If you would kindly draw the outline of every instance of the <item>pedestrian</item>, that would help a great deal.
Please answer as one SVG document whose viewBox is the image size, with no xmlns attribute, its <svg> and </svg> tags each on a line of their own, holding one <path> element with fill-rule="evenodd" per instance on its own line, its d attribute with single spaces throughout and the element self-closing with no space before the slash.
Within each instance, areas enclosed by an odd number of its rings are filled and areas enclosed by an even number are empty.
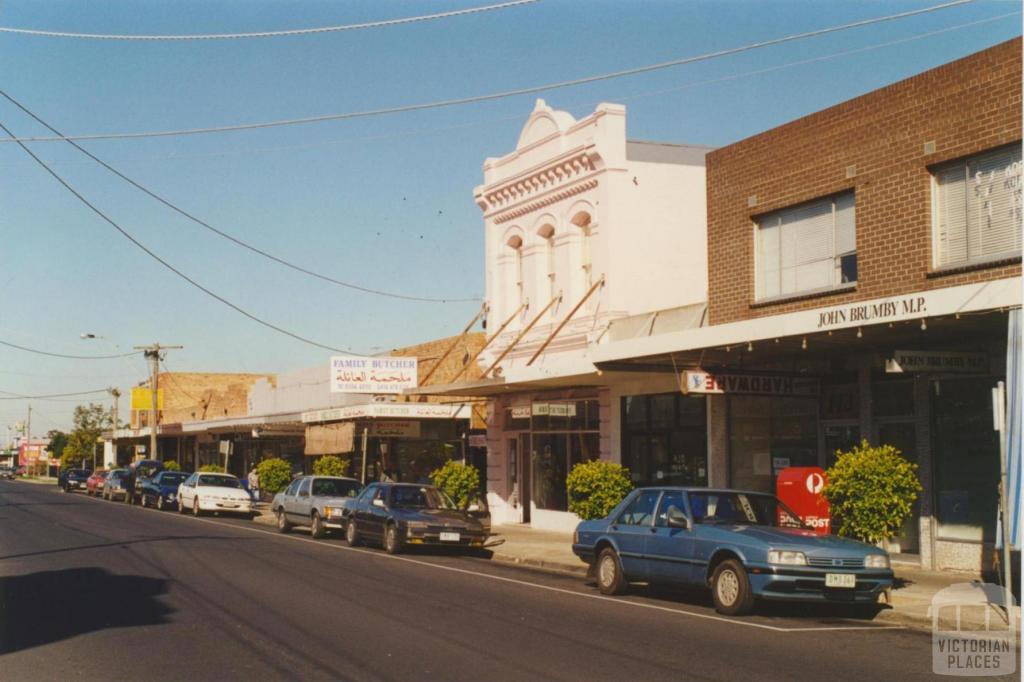
<svg viewBox="0 0 1024 682">
<path fill-rule="evenodd" d="M 256 468 L 253 467 L 247 477 L 249 489 L 254 501 L 259 501 L 259 477 Z"/>
</svg>

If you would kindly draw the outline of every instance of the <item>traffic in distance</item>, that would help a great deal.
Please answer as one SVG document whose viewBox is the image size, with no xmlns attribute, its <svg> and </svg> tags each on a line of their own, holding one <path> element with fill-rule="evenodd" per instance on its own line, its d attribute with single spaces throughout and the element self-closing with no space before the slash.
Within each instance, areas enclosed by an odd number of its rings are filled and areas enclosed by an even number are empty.
<svg viewBox="0 0 1024 682">
<path fill-rule="evenodd" d="M 738 617 L 754 611 L 758 601 L 810 601 L 873 605 L 895 580 L 886 551 L 861 542 L 817 533 L 801 520 L 800 516 L 773 495 L 746 491 L 663 487 L 634 489 L 606 518 L 580 522 L 573 536 L 572 550 L 587 566 L 599 592 L 608 595 L 622 594 L 633 583 L 701 586 L 709 589 L 717 612 Z M 490 514 L 483 496 L 472 497 L 462 508 L 434 485 L 374 481 L 366 485 L 347 477 L 299 475 L 269 503 L 278 533 L 287 533 L 298 527 L 307 528 L 316 540 L 336 533 L 352 546 L 373 545 L 392 555 L 419 547 L 446 547 L 481 554 L 490 543 L 501 543 L 492 532 Z M 66 493 L 78 491 L 104 499 L 200 516 L 208 514 L 240 516 L 251 520 L 259 515 L 257 500 L 244 481 L 228 473 L 164 471 L 160 461 L 142 460 L 127 467 L 108 470 L 68 469 L 58 477 L 58 486 Z"/>
</svg>

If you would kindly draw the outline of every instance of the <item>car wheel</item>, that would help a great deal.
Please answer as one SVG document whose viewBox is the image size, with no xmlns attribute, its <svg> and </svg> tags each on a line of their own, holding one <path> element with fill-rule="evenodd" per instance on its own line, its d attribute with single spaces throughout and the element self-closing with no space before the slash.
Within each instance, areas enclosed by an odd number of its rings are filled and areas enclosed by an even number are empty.
<svg viewBox="0 0 1024 682">
<path fill-rule="evenodd" d="M 598 589 L 602 594 L 611 595 L 621 594 L 626 591 L 627 584 L 618 555 L 612 547 L 606 547 L 598 555 L 596 572 Z"/>
<path fill-rule="evenodd" d="M 277 531 L 280 533 L 287 533 L 291 530 L 292 524 L 287 519 L 283 508 L 278 508 L 275 513 L 277 521 Z"/>
<path fill-rule="evenodd" d="M 161 495 L 156 498 L 155 508 L 159 511 L 163 511 L 164 507 L 164 503 L 163 496 Z"/>
<path fill-rule="evenodd" d="M 311 536 L 316 539 L 320 539 L 326 536 L 326 529 L 318 512 L 314 511 L 311 518 Z"/>
<path fill-rule="evenodd" d="M 397 524 L 393 523 L 387 525 L 384 532 L 383 543 L 385 551 L 389 554 L 399 554 L 403 549 L 404 543 L 400 535 Z"/>
<path fill-rule="evenodd" d="M 720 563 L 715 569 L 711 583 L 712 595 L 716 610 L 725 615 L 743 615 L 753 610 L 754 599 L 747 574 L 740 562 L 734 559 L 729 559 Z"/>
<path fill-rule="evenodd" d="M 68 493 L 69 491 L 68 487 L 65 485 L 61 486 L 61 488 L 64 493 Z"/>
<path fill-rule="evenodd" d="M 356 526 L 355 519 L 350 519 L 346 527 L 346 541 L 349 546 L 354 547 L 358 546 L 360 543 Z"/>
<path fill-rule="evenodd" d="M 185 514 L 186 512 L 186 508 L 183 502 L 179 496 L 179 498 L 177 502 L 177 508 L 179 513 L 181 514 Z"/>
<path fill-rule="evenodd" d="M 194 517 L 199 517 L 201 514 L 198 497 L 193 500 L 192 512 Z"/>
</svg>

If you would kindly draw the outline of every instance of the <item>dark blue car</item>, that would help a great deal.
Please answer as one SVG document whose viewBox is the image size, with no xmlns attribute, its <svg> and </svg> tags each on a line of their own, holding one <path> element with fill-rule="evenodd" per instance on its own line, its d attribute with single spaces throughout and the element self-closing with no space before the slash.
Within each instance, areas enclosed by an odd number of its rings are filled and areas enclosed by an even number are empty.
<svg viewBox="0 0 1024 682">
<path fill-rule="evenodd" d="M 151 505 L 160 510 L 176 507 L 178 487 L 189 476 L 187 472 L 169 471 L 158 472 L 153 478 L 144 479 L 141 484 L 140 493 L 140 500 L 143 507 Z"/>
<path fill-rule="evenodd" d="M 92 471 L 84 468 L 73 468 L 60 471 L 57 482 L 58 486 L 66 493 L 72 490 L 85 490 L 88 478 L 92 475 Z"/>
<path fill-rule="evenodd" d="M 631 582 L 671 583 L 710 586 L 717 611 L 731 616 L 751 612 L 756 599 L 825 601 L 830 600 L 875 604 L 880 593 L 892 586 L 893 578 L 887 553 L 876 547 L 849 539 L 818 535 L 801 523 L 798 516 L 772 495 L 746 491 L 664 487 L 636 489 L 604 519 L 580 522 L 574 535 L 573 552 L 591 566 L 602 594 L 618 594 Z"/>
</svg>

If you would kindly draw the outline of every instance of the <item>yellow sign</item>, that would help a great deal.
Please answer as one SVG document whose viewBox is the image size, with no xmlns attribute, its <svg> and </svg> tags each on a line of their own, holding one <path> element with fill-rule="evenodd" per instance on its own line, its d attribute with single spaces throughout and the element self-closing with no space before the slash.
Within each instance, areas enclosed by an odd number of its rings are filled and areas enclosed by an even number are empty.
<svg viewBox="0 0 1024 682">
<path fill-rule="evenodd" d="M 152 409 L 152 392 L 148 387 L 131 388 L 131 410 L 148 410 Z M 164 393 L 163 389 L 157 389 L 157 410 L 163 410 L 163 403 Z"/>
</svg>

